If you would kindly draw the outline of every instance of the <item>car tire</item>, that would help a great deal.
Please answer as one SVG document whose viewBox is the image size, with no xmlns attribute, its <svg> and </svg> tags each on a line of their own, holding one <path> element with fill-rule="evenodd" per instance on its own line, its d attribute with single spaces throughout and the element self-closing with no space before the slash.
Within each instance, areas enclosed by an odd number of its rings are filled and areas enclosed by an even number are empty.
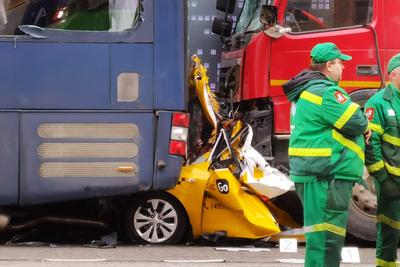
<svg viewBox="0 0 400 267">
<path fill-rule="evenodd" d="M 129 204 L 126 210 L 124 224 L 125 232 L 130 241 L 134 242 L 156 244 L 176 244 L 182 241 L 183 238 L 187 232 L 188 226 L 188 221 L 186 213 L 181 203 L 168 193 L 164 192 L 159 192 L 145 195 L 139 199 L 136 199 Z"/>
</svg>

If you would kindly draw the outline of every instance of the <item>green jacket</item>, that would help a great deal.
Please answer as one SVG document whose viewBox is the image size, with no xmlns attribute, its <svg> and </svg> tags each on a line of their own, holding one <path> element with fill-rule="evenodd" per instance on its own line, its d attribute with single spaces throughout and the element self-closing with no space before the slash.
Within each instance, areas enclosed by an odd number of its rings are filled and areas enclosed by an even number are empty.
<svg viewBox="0 0 400 267">
<path fill-rule="evenodd" d="M 400 177 L 400 94 L 392 84 L 390 84 L 384 89 L 379 91 L 368 100 L 365 106 L 365 112 L 370 122 L 370 127 L 372 130 L 372 134 L 370 143 L 366 148 L 366 163 L 368 171 L 379 181 L 383 181 L 390 175 L 396 177 Z"/>
<path fill-rule="evenodd" d="M 333 81 L 327 79 L 322 73 L 310 71 L 304 71 L 287 83 L 284 87 L 285 92 L 292 104 L 291 119 L 291 136 L 289 144 L 289 162 L 291 179 L 296 182 L 316 181 L 317 176 L 333 176 L 338 179 L 357 181 L 362 177 L 364 166 L 364 140 L 362 134 L 368 129 L 368 121 L 357 104 L 353 103 L 347 93 Z"/>
</svg>

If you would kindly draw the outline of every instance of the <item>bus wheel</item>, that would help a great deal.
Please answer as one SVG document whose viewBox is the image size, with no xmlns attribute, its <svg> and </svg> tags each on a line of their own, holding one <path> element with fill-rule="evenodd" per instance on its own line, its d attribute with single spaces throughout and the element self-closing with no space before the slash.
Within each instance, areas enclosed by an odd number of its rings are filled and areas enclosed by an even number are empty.
<svg viewBox="0 0 400 267">
<path fill-rule="evenodd" d="M 163 192 L 156 193 L 147 195 L 138 200 L 136 200 L 130 204 L 126 211 L 124 227 L 128 237 L 132 242 L 136 242 L 156 244 L 175 244 L 179 243 L 187 232 L 188 220 L 185 212 L 182 206 L 177 200 L 167 193 Z"/>
<path fill-rule="evenodd" d="M 376 226 L 376 219 L 377 201 L 373 177 L 369 175 L 369 174 L 365 167 L 363 178 L 365 182 L 368 186 L 368 190 L 361 185 L 357 184 L 353 187 L 352 196 L 349 207 L 349 215 L 347 231 L 352 235 L 360 239 L 368 241 L 375 241 L 377 233 Z"/>
</svg>

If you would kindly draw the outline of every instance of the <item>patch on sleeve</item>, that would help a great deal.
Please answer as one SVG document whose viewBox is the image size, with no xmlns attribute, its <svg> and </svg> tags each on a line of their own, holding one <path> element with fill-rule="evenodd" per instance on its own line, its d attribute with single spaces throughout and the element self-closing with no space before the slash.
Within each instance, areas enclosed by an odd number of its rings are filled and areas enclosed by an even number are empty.
<svg viewBox="0 0 400 267">
<path fill-rule="evenodd" d="M 387 110 L 388 116 L 396 116 L 396 114 L 394 110 L 393 109 L 389 109 Z"/>
<path fill-rule="evenodd" d="M 374 108 L 367 108 L 365 112 L 365 114 L 368 120 L 371 121 L 372 121 L 374 114 Z"/>
<path fill-rule="evenodd" d="M 348 99 L 339 91 L 336 91 L 335 94 L 335 96 L 338 102 L 341 104 L 345 103 Z"/>
</svg>

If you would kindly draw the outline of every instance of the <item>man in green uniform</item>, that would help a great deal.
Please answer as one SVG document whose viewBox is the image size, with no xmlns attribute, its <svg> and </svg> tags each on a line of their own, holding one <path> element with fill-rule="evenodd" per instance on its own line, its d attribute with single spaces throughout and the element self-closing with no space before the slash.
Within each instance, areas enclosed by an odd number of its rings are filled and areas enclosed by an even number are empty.
<svg viewBox="0 0 400 267">
<path fill-rule="evenodd" d="M 346 92 L 338 86 L 344 68 L 343 61 L 350 60 L 351 56 L 342 54 L 334 43 L 322 43 L 316 45 L 311 52 L 311 61 L 310 70 L 304 70 L 283 86 L 286 95 L 292 103 L 291 116 L 291 134 L 289 148 L 290 177 L 295 183 L 297 192 L 303 204 L 304 210 L 304 225 L 306 241 L 305 267 L 337 267 L 340 263 L 341 250 L 343 246 L 345 237 L 348 213 L 348 206 L 354 182 L 361 179 L 364 166 L 364 140 L 362 135 L 367 132 L 368 121 L 357 104 L 353 103 Z"/>
<path fill-rule="evenodd" d="M 366 162 L 367 168 L 370 173 L 375 179 L 375 184 L 378 201 L 377 218 L 377 231 L 378 233 L 376 245 L 376 266 L 387 267 L 396 267 L 397 247 L 399 241 L 400 225 L 400 54 L 396 54 L 389 62 L 388 68 L 390 84 L 375 94 L 366 104 L 365 109 L 365 113 L 370 122 L 370 127 L 373 131 L 370 144 L 367 144 L 366 153 Z"/>
</svg>

